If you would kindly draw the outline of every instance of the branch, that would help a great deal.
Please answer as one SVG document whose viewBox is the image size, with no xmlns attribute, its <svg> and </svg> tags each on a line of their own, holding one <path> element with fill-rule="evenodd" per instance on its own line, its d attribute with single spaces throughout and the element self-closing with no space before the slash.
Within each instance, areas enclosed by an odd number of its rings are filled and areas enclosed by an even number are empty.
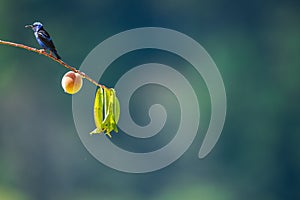
<svg viewBox="0 0 300 200">
<path fill-rule="evenodd" d="M 43 50 L 41 50 L 31 47 L 21 44 L 11 42 L 0 40 L 0 44 L 16 47 L 25 49 L 29 51 L 35 52 L 36 53 L 41 54 L 51 59 L 60 64 L 66 68 L 74 72 L 79 74 L 83 78 L 89 81 L 95 85 L 102 88 L 108 88 L 105 86 L 100 84 L 96 81 L 91 78 L 83 72 L 80 71 L 73 67 L 69 65 L 63 61 L 59 59 L 58 59 L 51 54 L 48 53 L 42 49 Z"/>
</svg>

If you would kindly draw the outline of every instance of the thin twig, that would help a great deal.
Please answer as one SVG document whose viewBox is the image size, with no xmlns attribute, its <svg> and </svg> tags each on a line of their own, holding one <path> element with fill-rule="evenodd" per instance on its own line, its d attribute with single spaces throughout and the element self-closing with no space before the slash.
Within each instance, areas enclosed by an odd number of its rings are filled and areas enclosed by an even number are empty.
<svg viewBox="0 0 300 200">
<path fill-rule="evenodd" d="M 102 88 L 106 88 L 106 86 L 100 84 L 91 78 L 83 72 L 80 71 L 73 67 L 69 65 L 63 61 L 59 59 L 58 59 L 51 54 L 48 53 L 42 49 L 42 50 L 31 47 L 25 45 L 12 42 L 11 42 L 0 40 L 0 44 L 11 46 L 12 46 L 25 49 L 29 51 L 35 52 L 36 53 L 41 54 L 49 58 L 50 58 L 68 69 L 76 73 L 80 74 L 82 78 L 84 78 L 92 83 L 97 86 Z"/>
</svg>

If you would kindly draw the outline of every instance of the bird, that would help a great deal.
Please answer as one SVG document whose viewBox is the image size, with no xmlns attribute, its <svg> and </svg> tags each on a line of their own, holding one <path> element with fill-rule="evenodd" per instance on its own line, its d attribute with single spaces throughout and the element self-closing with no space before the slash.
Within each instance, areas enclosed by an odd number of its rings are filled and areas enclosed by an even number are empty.
<svg viewBox="0 0 300 200">
<path fill-rule="evenodd" d="M 58 54 L 53 42 L 49 34 L 44 28 L 42 23 L 40 22 L 35 22 L 31 25 L 26 25 L 25 28 L 31 28 L 34 32 L 35 37 L 40 46 L 42 47 L 45 52 L 47 49 L 50 50 L 50 55 L 52 55 L 52 51 L 54 53 L 57 59 L 61 59 L 61 58 Z"/>
</svg>

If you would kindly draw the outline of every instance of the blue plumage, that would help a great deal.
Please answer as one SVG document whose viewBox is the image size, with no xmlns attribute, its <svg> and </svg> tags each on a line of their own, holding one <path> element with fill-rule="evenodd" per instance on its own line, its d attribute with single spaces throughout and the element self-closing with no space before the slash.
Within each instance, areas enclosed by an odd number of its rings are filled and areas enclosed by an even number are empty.
<svg viewBox="0 0 300 200">
<path fill-rule="evenodd" d="M 30 28 L 34 31 L 34 35 L 35 35 L 37 41 L 41 47 L 45 50 L 47 49 L 50 50 L 50 55 L 52 51 L 55 55 L 57 59 L 61 59 L 61 58 L 58 54 L 53 42 L 49 34 L 43 27 L 42 23 L 38 22 L 36 22 L 31 25 L 27 25 L 24 27 L 29 28 Z"/>
</svg>

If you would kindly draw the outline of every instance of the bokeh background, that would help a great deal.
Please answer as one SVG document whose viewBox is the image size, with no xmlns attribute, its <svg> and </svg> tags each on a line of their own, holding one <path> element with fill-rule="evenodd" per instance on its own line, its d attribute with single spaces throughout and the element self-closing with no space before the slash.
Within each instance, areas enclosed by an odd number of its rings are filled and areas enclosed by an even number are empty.
<svg viewBox="0 0 300 200">
<path fill-rule="evenodd" d="M 38 47 L 31 30 L 25 30 L 24 25 L 37 21 L 42 21 L 53 38 L 59 53 L 68 64 L 79 67 L 86 56 L 94 47 L 107 38 L 122 31 L 138 27 L 151 26 L 165 27 L 185 33 L 199 42 L 209 53 L 217 65 L 223 77 L 228 99 L 227 118 L 221 138 L 209 156 L 202 160 L 197 159 L 197 155 L 209 118 L 209 95 L 200 76 L 196 76 L 191 66 L 165 52 L 148 51 L 130 53 L 115 61 L 101 82 L 112 87 L 120 75 L 136 65 L 154 61 L 171 65 L 189 78 L 198 95 L 203 119 L 197 138 L 185 154 L 170 166 L 156 172 L 145 174 L 128 174 L 116 171 L 105 166 L 92 157 L 82 144 L 76 131 L 72 116 L 72 97 L 64 93 L 60 85 L 61 78 L 67 70 L 47 58 L 25 50 L 1 45 L 0 54 L 0 200 L 48 200 L 143 199 L 147 200 L 158 199 L 202 199 L 209 200 L 258 199 L 267 200 L 300 199 L 300 123 L 299 119 L 300 111 L 299 103 L 300 97 L 300 1 L 220 1 L 178 0 L 126 1 L 104 0 L 43 1 L 34 0 L 16 1 L 0 0 L 0 39 L 23 43 L 31 46 Z M 136 103 L 131 107 L 133 118 L 140 124 L 147 123 L 147 113 L 144 104 L 151 104 L 148 94 L 154 97 L 155 102 L 161 100 L 172 117 L 162 135 L 176 132 L 179 108 L 174 96 L 164 88 L 157 86 L 146 86 L 135 94 Z M 144 151 L 145 143 L 124 138 L 121 131 L 115 142 L 131 151 Z M 162 139 L 157 138 L 147 141 L 147 145 L 157 148 L 164 145 L 172 135 Z"/>
</svg>

